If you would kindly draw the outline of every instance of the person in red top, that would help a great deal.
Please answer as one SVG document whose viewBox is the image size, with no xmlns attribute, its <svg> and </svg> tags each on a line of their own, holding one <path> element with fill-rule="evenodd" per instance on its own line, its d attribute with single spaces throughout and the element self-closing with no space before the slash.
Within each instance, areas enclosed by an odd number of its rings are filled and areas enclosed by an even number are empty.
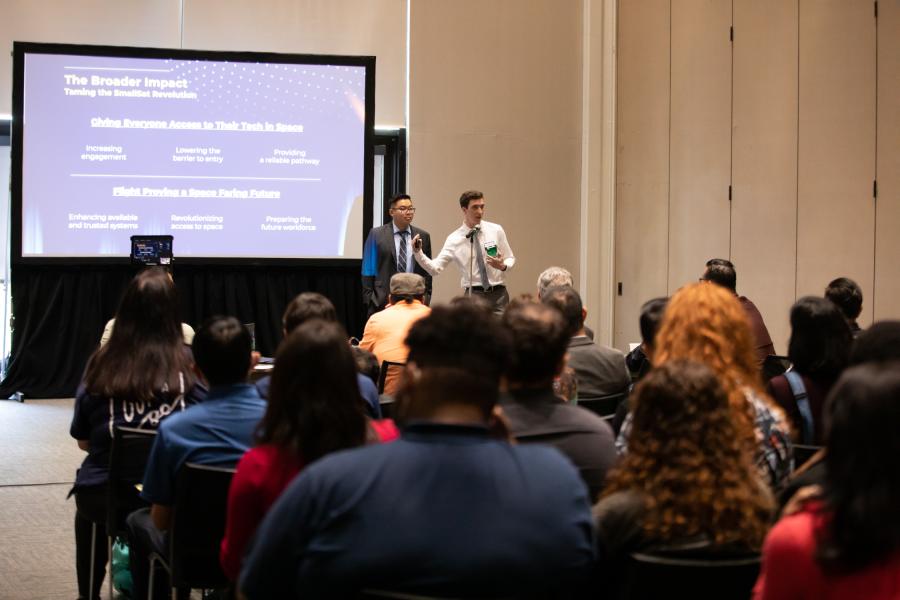
<svg viewBox="0 0 900 600">
<path fill-rule="evenodd" d="M 900 440 L 900 362 L 860 365 L 847 370 L 830 393 L 826 405 L 826 477 L 821 489 L 805 488 L 805 495 L 810 498 L 798 512 L 784 518 L 770 531 L 763 548 L 762 570 L 754 591 L 755 600 L 821 599 L 897 600 L 900 596 Z"/>
<path fill-rule="evenodd" d="M 329 453 L 363 445 L 368 441 L 389 441 L 398 437 L 397 429 L 391 421 L 368 422 L 355 378 L 356 367 L 344 330 L 337 324 L 315 319 L 301 325 L 288 336 L 278 350 L 270 388 L 268 406 L 257 433 L 258 445 L 247 452 L 239 462 L 229 491 L 225 533 L 220 550 L 220 562 L 226 575 L 233 581 L 238 578 L 245 548 L 268 510 L 298 472 L 308 464 Z"/>
</svg>

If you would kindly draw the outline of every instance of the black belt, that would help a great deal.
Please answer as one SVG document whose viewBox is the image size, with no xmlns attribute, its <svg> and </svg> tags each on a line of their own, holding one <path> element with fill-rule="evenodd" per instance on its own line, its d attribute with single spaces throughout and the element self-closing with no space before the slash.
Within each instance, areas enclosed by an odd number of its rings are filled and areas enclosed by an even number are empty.
<svg viewBox="0 0 900 600">
<path fill-rule="evenodd" d="M 487 287 L 479 286 L 471 286 L 471 288 L 465 288 L 465 292 L 470 290 L 476 292 L 487 293 L 500 290 L 506 290 L 505 285 L 499 284 L 501 285 L 496 285 Z"/>
</svg>

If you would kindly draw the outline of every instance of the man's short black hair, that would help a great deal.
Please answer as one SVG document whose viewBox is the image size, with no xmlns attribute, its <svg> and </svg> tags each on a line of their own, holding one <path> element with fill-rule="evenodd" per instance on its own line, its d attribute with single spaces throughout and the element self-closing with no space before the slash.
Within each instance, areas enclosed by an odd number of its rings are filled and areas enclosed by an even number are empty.
<svg viewBox="0 0 900 600">
<path fill-rule="evenodd" d="M 408 361 L 414 363 L 424 379 L 433 375 L 437 387 L 432 402 L 450 401 L 477 405 L 488 414 L 496 401 L 500 376 L 506 369 L 511 345 L 509 335 L 494 316 L 470 303 L 461 303 L 454 306 L 436 306 L 427 317 L 417 321 L 411 328 L 406 340 L 409 350 Z M 438 392 L 444 397 L 437 399 Z"/>
<path fill-rule="evenodd" d="M 725 266 L 734 269 L 734 265 L 731 261 L 727 259 L 717 258 L 712 258 L 707 261 L 705 265 L 707 268 L 711 266 Z"/>
<path fill-rule="evenodd" d="M 401 200 L 412 200 L 410 195 L 403 193 L 392 196 L 390 200 L 389 205 L 390 208 L 394 208 L 397 203 Z"/>
<path fill-rule="evenodd" d="M 894 320 L 878 321 L 864 331 L 854 340 L 850 358 L 850 365 L 858 365 L 866 363 L 900 360 L 900 321 Z"/>
<path fill-rule="evenodd" d="M 228 385 L 243 382 L 247 378 L 251 362 L 252 340 L 249 331 L 235 317 L 213 316 L 206 320 L 195 334 L 192 347 L 195 363 L 211 386 Z"/>
<path fill-rule="evenodd" d="M 482 192 L 475 190 L 469 190 L 461 194 L 459 202 L 462 209 L 467 209 L 471 201 L 474 200 L 483 199 L 483 195 Z"/>
<path fill-rule="evenodd" d="M 667 297 L 660 297 L 649 300 L 642 305 L 639 322 L 642 341 L 646 346 L 653 347 L 657 331 L 662 320 L 669 300 Z"/>
<path fill-rule="evenodd" d="M 568 347 L 570 336 L 565 321 L 559 311 L 543 303 L 526 300 L 513 300 L 505 311 L 501 321 L 511 335 L 513 345 L 507 376 L 510 381 L 523 384 L 549 383 L 557 373 Z"/>
<path fill-rule="evenodd" d="M 736 271 L 733 264 L 729 261 L 725 259 L 710 259 L 706 264 L 706 270 L 702 280 L 713 282 L 735 293 L 736 293 Z"/>
<path fill-rule="evenodd" d="M 555 308 L 562 314 L 566 324 L 566 330 L 569 337 L 576 335 L 582 328 L 584 323 L 583 316 L 583 304 L 580 296 L 576 290 L 570 286 L 554 286 L 547 289 L 540 299 L 543 303 Z"/>
<path fill-rule="evenodd" d="M 283 313 L 283 328 L 288 334 L 307 321 L 315 318 L 330 322 L 337 322 L 336 309 L 331 301 L 321 294 L 314 292 L 304 292 L 295 297 L 288 305 Z"/>
<path fill-rule="evenodd" d="M 850 321 L 855 321 L 861 313 L 863 298 L 862 290 L 856 282 L 846 277 L 841 277 L 831 281 L 825 289 L 824 296 L 826 298 L 838 306 L 846 318 Z"/>
</svg>

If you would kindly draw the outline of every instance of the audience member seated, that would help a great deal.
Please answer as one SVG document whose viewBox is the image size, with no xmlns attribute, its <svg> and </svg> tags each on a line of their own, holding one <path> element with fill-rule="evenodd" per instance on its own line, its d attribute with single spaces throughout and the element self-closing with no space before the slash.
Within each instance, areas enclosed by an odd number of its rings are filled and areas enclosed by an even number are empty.
<svg viewBox="0 0 900 600">
<path fill-rule="evenodd" d="M 732 292 L 739 300 L 748 320 L 753 335 L 756 360 L 760 366 L 765 360 L 767 356 L 775 354 L 774 346 L 762 316 L 753 302 L 744 296 L 738 296 L 736 290 L 736 272 L 733 263 L 725 259 L 714 258 L 707 261 L 706 268 L 701 280 L 711 282 L 721 286 Z"/>
<path fill-rule="evenodd" d="M 568 457 L 579 471 L 593 501 L 603 487 L 606 474 L 617 458 L 612 430 L 604 420 L 587 410 L 563 402 L 554 394 L 552 386 L 554 377 L 560 374 L 564 365 L 569 336 L 565 321 L 559 311 L 541 303 L 514 300 L 503 314 L 503 323 L 512 337 L 513 346 L 506 378 L 508 394 L 501 396 L 501 407 L 511 433 L 519 443 L 538 443 L 552 445 Z"/>
<path fill-rule="evenodd" d="M 555 266 L 551 266 L 544 270 L 539 276 L 537 282 L 537 296 L 538 300 L 543 300 L 544 295 L 549 288 L 563 286 L 574 287 L 574 280 L 572 275 L 566 268 Z"/>
<path fill-rule="evenodd" d="M 872 363 L 876 364 L 889 361 L 900 361 L 900 321 L 880 321 L 860 333 L 854 341 L 849 361 L 849 366 L 854 366 Z M 779 503 L 783 508 L 802 488 L 822 484 L 825 476 L 825 450 L 820 450 L 801 467 L 796 474 L 792 475 L 786 486 L 779 494 Z"/>
<path fill-rule="evenodd" d="M 240 588 L 248 600 L 297 597 L 352 597 L 359 589 L 383 589 L 412 594 L 520 597 L 527 595 L 558 598 L 573 586 L 582 585 L 593 560 L 591 517 L 587 491 L 571 463 L 555 449 L 536 445 L 512 445 L 489 434 L 499 383 L 510 349 L 509 337 L 496 318 L 471 303 L 435 307 L 430 315 L 414 324 L 407 339 L 410 350 L 407 376 L 396 401 L 403 405 L 407 423 L 400 441 L 334 453 L 309 466 L 294 479 L 262 522 L 241 572 Z"/>
<path fill-rule="evenodd" d="M 642 341 L 640 345 L 626 356 L 626 365 L 634 382 L 638 382 L 652 369 L 653 351 L 656 334 L 662 321 L 668 301 L 668 297 L 660 297 L 645 302 L 642 306 L 639 320 L 639 324 Z M 618 435 L 630 408 L 630 400 L 626 397 L 618 406 L 612 422 L 613 431 Z"/>
<path fill-rule="evenodd" d="M 900 362 L 869 364 L 848 369 L 830 393 L 826 405 L 826 469 L 823 487 L 812 494 L 799 510 L 778 522 L 769 534 L 764 545 L 762 571 L 754 592 L 757 600 L 864 598 L 868 600 L 886 600 L 900 598 L 900 521 L 897 514 L 900 503 L 900 383 Z"/>
<path fill-rule="evenodd" d="M 79 599 L 99 598 L 108 558 L 106 523 L 109 453 L 114 430 L 118 425 L 154 431 L 163 419 L 202 399 L 206 392 L 193 375 L 190 351 L 184 347 L 178 316 L 178 305 L 172 281 L 161 268 L 151 268 L 140 272 L 130 283 L 124 294 L 116 315 L 118 326 L 113 330 L 108 343 L 98 348 L 88 360 L 84 380 L 77 391 L 70 433 L 88 454 L 77 473 L 73 490 L 76 501 L 75 529 L 76 543 L 76 565 Z M 92 535 L 94 528 L 93 590 L 90 591 Z"/>
<path fill-rule="evenodd" d="M 796 441 L 803 444 L 821 445 L 823 438 L 822 411 L 827 394 L 847 364 L 853 339 L 847 323 L 837 306 L 823 298 L 808 296 L 797 301 L 790 311 L 791 335 L 788 350 L 788 356 L 793 366 L 792 370 L 769 381 L 767 391 L 784 410 L 791 422 Z"/>
<path fill-rule="evenodd" d="M 368 438 L 385 441 L 399 437 L 395 428 L 379 431 L 368 429 L 366 410 L 353 377 L 356 367 L 344 330 L 338 324 L 317 320 L 311 320 L 297 328 L 284 340 L 278 351 L 265 415 L 257 431 L 258 444 L 241 458 L 229 492 L 226 527 L 220 555 L 224 573 L 236 582 L 246 546 L 267 511 L 295 475 L 305 466 L 331 452 L 363 445 Z"/>
<path fill-rule="evenodd" d="M 380 373 L 380 364 L 377 358 L 373 353 L 363 349 L 356 345 L 351 345 L 351 350 L 357 367 L 357 371 L 374 383 L 377 386 Z"/>
<path fill-rule="evenodd" d="M 642 341 L 640 345 L 626 355 L 626 364 L 634 382 L 638 381 L 651 369 L 653 343 L 655 336 L 663 317 L 668 301 L 666 296 L 649 300 L 642 305 L 639 321 L 640 332 Z"/>
<path fill-rule="evenodd" d="M 380 364 L 384 361 L 406 363 L 408 351 L 405 339 L 412 325 L 429 314 L 432 309 L 424 303 L 425 293 L 425 281 L 422 276 L 414 273 L 397 273 L 390 278 L 389 304 L 383 311 L 373 314 L 366 323 L 363 337 L 359 344 L 360 347 L 374 353 Z M 387 370 L 383 394 L 390 396 L 395 396 L 400 381 L 399 370 L 395 368 Z"/>
<path fill-rule="evenodd" d="M 313 292 L 304 292 L 295 297 L 286 307 L 282 318 L 283 328 L 283 336 L 286 337 L 298 327 L 309 320 L 316 319 L 337 323 L 336 311 L 331 301 L 323 295 Z M 381 419 L 381 412 L 377 387 L 367 376 L 357 371 L 355 377 L 362 398 L 365 402 L 369 416 L 375 419 Z M 257 388 L 262 398 L 267 398 L 271 378 L 267 376 L 256 381 Z"/>
<path fill-rule="evenodd" d="M 256 360 L 248 330 L 235 317 L 211 317 L 201 327 L 194 338 L 193 351 L 198 374 L 210 387 L 206 401 L 165 420 L 160 426 L 152 448 L 144 479 L 141 495 L 152 507 L 135 511 L 127 519 L 131 542 L 130 561 L 136 599 L 145 598 L 147 593 L 150 554 L 155 551 L 167 556 L 167 532 L 175 499 L 175 482 L 179 471 L 186 462 L 232 467 L 252 445 L 254 432 L 267 407 L 256 388 L 246 381 Z M 168 596 L 168 583 L 162 571 L 155 576 L 155 588 L 160 598 Z"/>
<path fill-rule="evenodd" d="M 629 452 L 611 473 L 602 499 L 594 508 L 597 530 L 598 561 L 604 573 L 615 578 L 628 554 L 635 552 L 676 552 L 680 548 L 703 549 L 703 554 L 755 552 L 759 550 L 769 525 L 774 502 L 766 486 L 758 477 L 750 449 L 753 439 L 734 419 L 727 392 L 712 369 L 699 363 L 681 360 L 671 360 L 654 368 L 636 388 L 632 401 L 633 406 Z"/>
<path fill-rule="evenodd" d="M 670 300 L 654 344 L 653 357 L 654 368 L 670 360 L 681 359 L 700 362 L 712 368 L 729 397 L 736 426 L 745 440 L 754 440 L 755 461 L 761 476 L 774 489 L 778 489 L 792 469 L 792 451 L 789 426 L 782 410 L 763 392 L 759 370 L 753 351 L 753 336 L 741 305 L 736 296 L 722 286 L 699 283 L 682 287 Z M 627 450 L 631 416 L 628 415 L 616 442 L 620 452 Z"/>
<path fill-rule="evenodd" d="M 574 288 L 574 279 L 571 273 L 565 268 L 556 266 L 551 266 L 544 270 L 539 276 L 537 282 L 537 299 L 542 301 L 547 290 L 553 287 L 562 286 L 566 286 Z M 594 339 L 594 333 L 589 327 L 585 326 L 585 335 L 592 340 Z"/>
<path fill-rule="evenodd" d="M 556 286 L 545 291 L 542 301 L 560 311 L 564 317 L 570 339 L 568 349 L 568 365 L 572 367 L 576 373 L 579 398 L 594 398 L 627 391 L 631 381 L 625 362 L 623 353 L 616 349 L 597 344 L 585 335 L 584 322 L 587 313 L 583 306 L 579 294 L 571 286 Z"/>
<path fill-rule="evenodd" d="M 835 304 L 840 310 L 846 319 L 852 332 L 852 336 L 855 338 L 860 334 L 862 330 L 856 321 L 861 313 L 863 298 L 862 290 L 856 282 L 849 278 L 841 277 L 830 282 L 826 288 L 824 293 L 824 297 Z"/>
<path fill-rule="evenodd" d="M 850 357 L 850 365 L 856 365 L 872 362 L 881 362 L 891 360 L 900 360 L 900 321 L 890 320 L 877 322 L 858 335 L 854 342 Z"/>
<path fill-rule="evenodd" d="M 100 345 L 103 346 L 110 340 L 116 323 L 116 317 L 112 317 L 105 325 L 100 341 Z M 186 323 L 180 323 L 181 332 L 184 344 L 191 345 L 195 333 L 192 327 Z M 174 285 L 171 270 L 165 267 L 151 267 L 153 270 L 162 271 L 173 285 L 174 291 Z"/>
</svg>

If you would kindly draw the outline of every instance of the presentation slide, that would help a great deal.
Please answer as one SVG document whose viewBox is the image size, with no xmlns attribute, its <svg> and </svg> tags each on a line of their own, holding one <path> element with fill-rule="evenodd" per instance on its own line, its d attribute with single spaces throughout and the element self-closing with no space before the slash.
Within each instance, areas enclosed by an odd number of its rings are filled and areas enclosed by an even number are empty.
<svg viewBox="0 0 900 600">
<path fill-rule="evenodd" d="M 24 56 L 22 162 L 21 257 L 128 257 L 131 235 L 173 235 L 175 258 L 362 258 L 366 102 L 366 66 L 109 57 L 25 52 Z"/>
</svg>

